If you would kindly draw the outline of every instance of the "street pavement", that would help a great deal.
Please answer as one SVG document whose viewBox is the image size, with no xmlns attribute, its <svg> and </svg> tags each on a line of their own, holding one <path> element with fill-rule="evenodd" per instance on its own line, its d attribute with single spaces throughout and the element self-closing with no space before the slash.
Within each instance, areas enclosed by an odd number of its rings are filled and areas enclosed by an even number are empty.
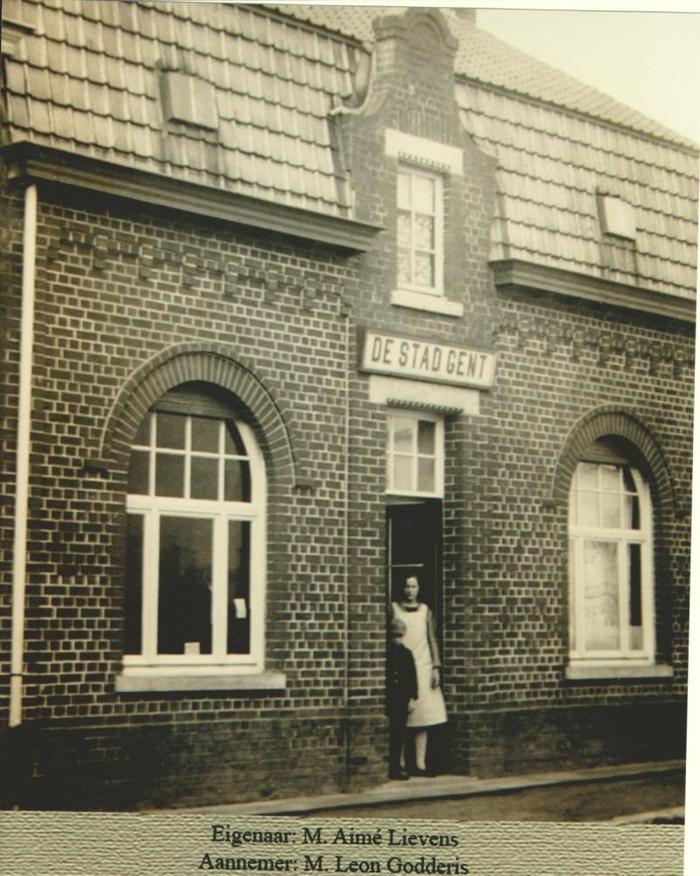
<svg viewBox="0 0 700 876">
<path fill-rule="evenodd" d="M 324 817 L 442 819 L 461 821 L 545 821 L 679 824 L 683 822 L 685 765 L 682 760 L 558 772 L 529 774 L 485 779 L 466 776 L 441 776 L 434 778 L 413 778 L 408 781 L 388 781 L 374 788 L 358 792 L 245 803 L 226 803 L 186 810 L 200 812 L 225 812 L 231 815 L 286 815 L 300 817 Z"/>
</svg>

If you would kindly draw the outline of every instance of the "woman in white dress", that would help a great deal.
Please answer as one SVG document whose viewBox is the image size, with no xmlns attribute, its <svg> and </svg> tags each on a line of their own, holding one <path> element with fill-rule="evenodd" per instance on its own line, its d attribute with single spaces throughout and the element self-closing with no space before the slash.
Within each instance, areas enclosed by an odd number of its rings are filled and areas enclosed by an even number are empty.
<svg viewBox="0 0 700 876">
<path fill-rule="evenodd" d="M 406 727 L 417 729 L 415 740 L 416 775 L 426 775 L 426 757 L 428 728 L 446 723 L 447 719 L 444 700 L 440 686 L 440 659 L 433 615 L 428 606 L 418 601 L 419 583 L 415 575 L 405 579 L 403 601 L 392 603 L 392 617 L 401 619 L 406 624 L 406 632 L 401 642 L 413 653 L 418 683 L 418 698 L 411 703 Z"/>
</svg>

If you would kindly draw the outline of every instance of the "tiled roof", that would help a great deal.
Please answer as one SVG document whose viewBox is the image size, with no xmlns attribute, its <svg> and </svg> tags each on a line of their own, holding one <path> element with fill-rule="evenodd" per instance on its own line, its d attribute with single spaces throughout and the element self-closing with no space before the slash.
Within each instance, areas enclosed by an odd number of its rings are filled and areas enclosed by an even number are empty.
<svg viewBox="0 0 700 876">
<path fill-rule="evenodd" d="M 377 14 L 397 13 L 397 7 L 250 6 L 201 3 L 119 2 L 92 0 L 4 0 L 3 17 L 34 24 L 6 63 L 7 140 L 27 140 L 234 192 L 340 216 L 351 216 L 351 195 L 337 170 L 329 120 L 329 110 L 352 91 L 352 73 L 373 37 L 371 22 Z M 606 268 L 606 277 L 688 296 L 695 287 L 694 273 L 697 212 L 697 157 L 682 138 L 618 102 L 503 43 L 450 10 L 443 11 L 458 42 L 456 90 L 465 128 L 498 159 L 499 215 L 493 225 L 493 258 L 520 258 L 599 276 L 603 271 L 595 197 L 598 191 L 619 195 L 635 207 L 639 231 L 635 266 L 624 252 Z M 213 85 L 218 129 L 200 128 L 164 120 L 162 81 L 166 69 L 179 69 Z"/>
<path fill-rule="evenodd" d="M 690 296 L 696 288 L 697 229 L 697 159 L 660 142 L 642 140 L 626 131 L 600 125 L 577 116 L 564 116 L 553 108 L 518 101 L 470 83 L 460 83 L 456 89 L 465 128 L 471 132 L 481 147 L 497 157 L 497 180 L 502 220 L 492 226 L 492 259 L 520 259 L 608 279 Z M 611 240 L 607 262 L 602 262 L 597 197 L 600 193 L 619 197 L 634 207 L 637 231 L 633 257 L 622 242 Z"/>
<path fill-rule="evenodd" d="M 592 87 L 519 50 L 486 31 L 480 29 L 454 9 L 447 8 L 442 10 L 454 35 L 460 41 L 454 66 L 457 75 L 586 114 L 598 119 L 693 148 L 695 144 L 673 131 Z M 288 16 L 352 37 L 366 44 L 373 41 L 372 21 L 379 15 L 399 14 L 405 7 L 279 5 L 274 7 Z"/>
<path fill-rule="evenodd" d="M 336 95 L 350 92 L 350 71 L 355 50 L 345 41 L 267 16 L 266 10 L 229 5 L 77 0 L 5 0 L 4 13 L 17 6 L 16 18 L 35 19 L 36 29 L 7 63 L 9 133 L 12 141 L 29 138 L 44 145 L 68 149 L 221 188 L 232 188 L 243 194 L 277 200 L 290 205 L 339 214 L 347 213 L 345 186 L 336 177 L 327 117 Z M 214 84 L 219 127 L 215 137 L 184 125 L 170 127 L 164 122 L 160 88 L 163 70 L 178 68 Z"/>
</svg>

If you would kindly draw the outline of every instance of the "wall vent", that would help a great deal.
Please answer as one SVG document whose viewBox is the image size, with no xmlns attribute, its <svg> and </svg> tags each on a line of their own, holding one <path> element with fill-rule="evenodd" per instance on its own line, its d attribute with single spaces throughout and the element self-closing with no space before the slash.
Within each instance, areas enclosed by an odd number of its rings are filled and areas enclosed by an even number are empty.
<svg viewBox="0 0 700 876">
<path fill-rule="evenodd" d="M 636 221 L 634 207 L 619 197 L 607 195 L 599 195 L 598 200 L 601 228 L 604 234 L 611 235 L 635 241 L 637 234 Z"/>
<path fill-rule="evenodd" d="M 216 91 L 212 84 L 196 77 L 182 72 L 169 71 L 164 74 L 163 81 L 163 100 L 165 117 L 169 121 L 180 122 L 208 129 L 216 130 L 218 126 L 218 116 L 216 106 Z"/>
</svg>

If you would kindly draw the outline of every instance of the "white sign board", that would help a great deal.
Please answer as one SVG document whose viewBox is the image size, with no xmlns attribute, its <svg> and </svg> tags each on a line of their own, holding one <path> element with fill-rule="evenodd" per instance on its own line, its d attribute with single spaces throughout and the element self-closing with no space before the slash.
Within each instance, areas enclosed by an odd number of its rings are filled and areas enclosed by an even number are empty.
<svg viewBox="0 0 700 876">
<path fill-rule="evenodd" d="M 361 349 L 360 370 L 368 372 L 468 387 L 488 388 L 493 386 L 495 376 L 496 354 L 488 352 L 366 330 Z"/>
</svg>

